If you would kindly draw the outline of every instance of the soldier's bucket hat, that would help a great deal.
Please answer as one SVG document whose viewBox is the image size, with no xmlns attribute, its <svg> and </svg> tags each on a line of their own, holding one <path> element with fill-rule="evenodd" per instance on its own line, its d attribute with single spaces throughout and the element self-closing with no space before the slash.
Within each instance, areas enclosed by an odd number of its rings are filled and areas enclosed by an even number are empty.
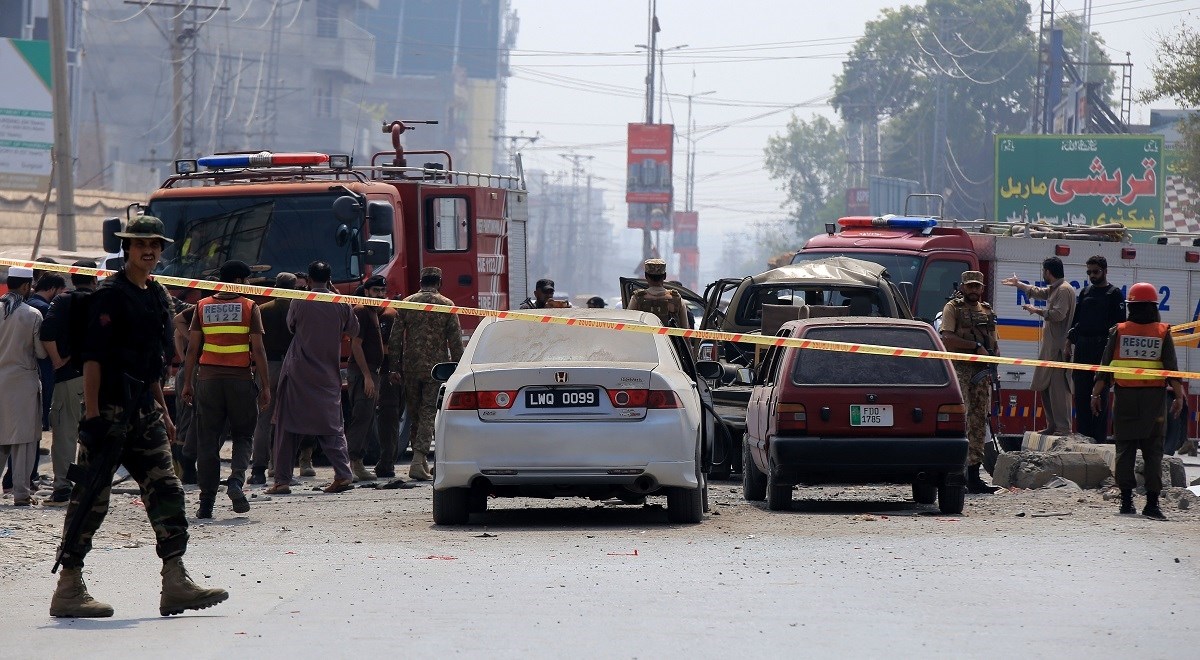
<svg viewBox="0 0 1200 660">
<path fill-rule="evenodd" d="M 143 215 L 133 219 L 128 223 L 124 232 L 115 232 L 115 236 L 122 238 L 136 238 L 159 239 L 172 244 L 174 240 L 165 236 L 165 225 L 158 217 Z"/>
</svg>

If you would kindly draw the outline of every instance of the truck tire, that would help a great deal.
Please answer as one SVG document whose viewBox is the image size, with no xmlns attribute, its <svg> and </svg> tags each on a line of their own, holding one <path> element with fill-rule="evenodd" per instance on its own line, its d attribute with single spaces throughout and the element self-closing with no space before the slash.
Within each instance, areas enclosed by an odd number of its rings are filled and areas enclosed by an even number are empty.
<svg viewBox="0 0 1200 660">
<path fill-rule="evenodd" d="M 782 511 L 791 509 L 793 487 L 789 485 L 777 483 L 777 478 L 774 473 L 776 471 L 769 466 L 768 474 L 766 476 L 766 496 L 768 509 L 772 511 Z"/>
<path fill-rule="evenodd" d="M 965 503 L 965 487 L 960 485 L 942 485 L 937 488 L 937 495 L 939 510 L 944 514 L 962 514 Z"/>
<path fill-rule="evenodd" d="M 750 501 L 761 501 L 765 499 L 767 486 L 766 477 L 758 469 L 749 454 L 749 443 L 743 439 L 741 452 L 743 465 L 742 478 L 744 500 Z"/>
<path fill-rule="evenodd" d="M 920 504 L 932 504 L 937 500 L 938 490 L 936 486 L 932 484 L 920 483 L 914 483 L 912 486 L 912 494 L 914 501 Z"/>
<path fill-rule="evenodd" d="M 441 490 L 434 490 L 432 510 L 435 524 L 442 525 L 466 525 L 469 519 L 470 488 L 449 488 Z"/>
</svg>

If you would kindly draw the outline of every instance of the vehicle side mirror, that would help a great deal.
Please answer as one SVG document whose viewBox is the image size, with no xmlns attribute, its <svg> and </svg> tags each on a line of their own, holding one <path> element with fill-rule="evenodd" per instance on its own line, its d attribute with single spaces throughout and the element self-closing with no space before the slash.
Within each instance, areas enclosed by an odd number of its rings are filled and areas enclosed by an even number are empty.
<svg viewBox="0 0 1200 660">
<path fill-rule="evenodd" d="M 436 364 L 431 371 L 431 377 L 436 381 L 444 383 L 452 376 L 458 365 L 457 362 L 446 362 Z"/>
<path fill-rule="evenodd" d="M 368 227 L 369 231 L 372 236 L 385 236 L 392 235 L 394 228 L 394 207 L 389 203 L 381 201 L 370 201 L 367 206 L 368 220 Z"/>
<path fill-rule="evenodd" d="M 719 362 L 707 360 L 696 361 L 696 369 L 698 374 L 703 378 L 707 380 L 719 380 L 724 374 L 724 370 L 722 366 Z"/>
<path fill-rule="evenodd" d="M 362 206 L 357 198 L 349 195 L 344 195 L 339 197 L 333 202 L 332 209 L 335 218 L 341 223 L 357 225 L 362 213 Z"/>
<path fill-rule="evenodd" d="M 391 259 L 391 246 L 389 242 L 384 240 L 369 239 L 366 243 L 365 248 L 364 260 L 367 265 L 376 266 L 380 266 L 388 264 Z"/>
<path fill-rule="evenodd" d="M 121 251 L 121 239 L 115 235 L 122 230 L 120 218 L 112 217 L 104 220 L 102 224 L 102 244 L 103 248 L 106 253 L 117 253 Z"/>
</svg>

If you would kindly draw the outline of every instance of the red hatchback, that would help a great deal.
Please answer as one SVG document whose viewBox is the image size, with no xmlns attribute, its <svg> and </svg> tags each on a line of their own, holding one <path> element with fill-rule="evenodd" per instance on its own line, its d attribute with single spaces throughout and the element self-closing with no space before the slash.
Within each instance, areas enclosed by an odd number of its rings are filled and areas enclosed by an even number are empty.
<svg viewBox="0 0 1200 660">
<path fill-rule="evenodd" d="M 915 501 L 928 505 L 937 500 L 942 513 L 961 513 L 964 505 L 965 467 L 968 449 L 963 400 L 950 361 L 784 347 L 769 349 L 756 376 L 747 411 L 747 431 L 743 446 L 743 492 L 746 500 L 766 500 L 771 511 L 790 508 L 793 486 L 827 484 L 911 483 Z M 929 323 L 893 318 L 836 317 L 792 321 L 783 325 L 778 334 L 786 337 L 944 351 L 942 342 Z"/>
</svg>

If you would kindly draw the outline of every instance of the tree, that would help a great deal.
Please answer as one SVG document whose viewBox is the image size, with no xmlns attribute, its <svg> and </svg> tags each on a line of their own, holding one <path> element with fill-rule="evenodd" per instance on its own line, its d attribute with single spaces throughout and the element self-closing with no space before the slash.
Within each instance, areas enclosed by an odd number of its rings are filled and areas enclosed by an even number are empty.
<svg viewBox="0 0 1200 660">
<path fill-rule="evenodd" d="M 1158 62 L 1152 67 L 1153 85 L 1141 94 L 1142 102 L 1147 103 L 1166 98 L 1171 99 L 1182 106 L 1200 107 L 1200 32 L 1184 24 L 1177 33 L 1159 35 L 1157 47 Z M 1180 129 L 1184 139 L 1178 149 L 1182 155 L 1183 175 L 1194 181 L 1200 181 L 1200 117 L 1194 116 L 1181 122 Z"/>
<path fill-rule="evenodd" d="M 1031 10 L 1027 0 L 928 0 L 924 6 L 906 6 L 882 11 L 879 19 L 867 23 L 863 36 L 855 44 L 836 82 L 832 104 L 846 122 L 878 127 L 878 167 L 866 171 L 922 181 L 928 190 L 940 179 L 944 189 L 930 191 L 947 195 L 947 216 L 968 218 L 989 217 L 993 196 L 993 134 L 1005 132 L 1023 132 L 1029 124 L 1038 64 L 1036 35 L 1028 28 Z M 1076 60 L 1082 27 L 1078 17 L 1064 15 L 1055 25 L 1064 30 L 1064 46 L 1070 59 Z M 1112 71 L 1093 67 L 1091 79 L 1105 82 L 1105 90 L 1111 89 Z M 1088 59 L 1098 61 L 1105 56 L 1094 35 Z M 939 90 L 943 96 L 944 121 L 938 122 Z M 944 142 L 934 145 L 936 129 L 944 130 Z M 941 154 L 941 162 L 932 163 L 936 147 Z"/>
<path fill-rule="evenodd" d="M 793 115 L 784 134 L 770 137 L 765 152 L 767 169 L 772 179 L 782 181 L 788 197 L 783 207 L 788 210 L 792 232 L 808 236 L 825 222 L 831 221 L 844 213 L 847 164 L 844 129 L 822 116 L 815 116 L 808 122 Z"/>
</svg>

